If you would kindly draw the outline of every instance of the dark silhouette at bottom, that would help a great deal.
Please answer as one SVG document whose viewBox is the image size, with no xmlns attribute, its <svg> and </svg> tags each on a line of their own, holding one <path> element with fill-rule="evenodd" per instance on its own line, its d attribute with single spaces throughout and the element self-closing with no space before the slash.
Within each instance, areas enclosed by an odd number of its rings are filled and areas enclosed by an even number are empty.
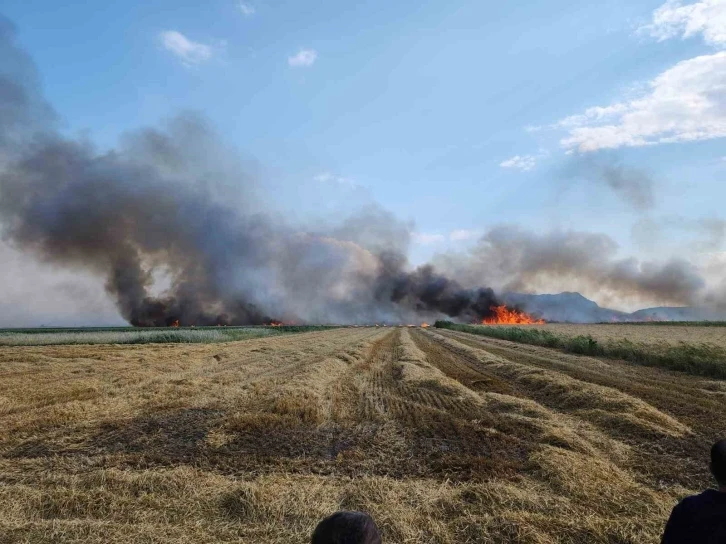
<svg viewBox="0 0 726 544">
<path fill-rule="evenodd" d="M 711 457 L 710 470 L 719 486 L 718 490 L 709 489 L 698 495 L 691 496 L 684 499 L 674 508 L 668 521 L 662 539 L 662 544 L 722 544 L 726 543 L 726 438 L 714 444 L 711 450 Z"/>
<path fill-rule="evenodd" d="M 361 512 L 341 511 L 335 513 L 324 519 L 317 526 L 311 538 L 311 544 L 381 544 L 381 535 L 373 519 L 367 514 Z"/>
</svg>

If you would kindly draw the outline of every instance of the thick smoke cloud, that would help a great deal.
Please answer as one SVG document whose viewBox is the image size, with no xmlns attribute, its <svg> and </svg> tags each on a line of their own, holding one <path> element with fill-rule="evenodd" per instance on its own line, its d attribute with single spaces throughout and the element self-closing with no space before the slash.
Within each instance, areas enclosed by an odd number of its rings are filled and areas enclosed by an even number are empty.
<svg viewBox="0 0 726 544">
<path fill-rule="evenodd" d="M 253 324 L 275 321 L 361 323 L 378 321 L 413 322 L 446 316 L 463 321 L 476 321 L 491 315 L 491 308 L 501 302 L 489 286 L 506 291 L 582 290 L 585 294 L 682 304 L 723 300 L 716 291 L 704 294 L 704 281 L 694 266 L 683 260 L 654 263 L 618 258 L 616 244 L 605 235 L 576 232 L 532 233 L 509 225 L 490 230 L 469 254 L 451 255 L 412 271 L 406 258 L 412 226 L 375 207 L 366 207 L 339 224 L 292 225 L 267 202 L 262 185 L 219 140 L 203 119 L 193 114 L 182 114 L 159 128 L 147 128 L 125 136 L 116 149 L 101 153 L 89 142 L 67 138 L 55 128 L 57 116 L 43 98 L 33 63 L 14 43 L 13 26 L 0 19 L 0 225 L 6 243 L 48 264 L 101 277 L 124 320 L 140 326 L 180 325 Z M 654 203 L 650 179 L 615 166 L 600 164 L 595 177 L 637 208 L 647 208 Z M 713 224 L 715 234 L 722 235 L 722 224 Z"/>
<path fill-rule="evenodd" d="M 607 235 L 573 231 L 538 233 L 527 231 L 515 226 L 500 226 L 487 232 L 470 253 L 464 256 L 449 255 L 438 260 L 445 271 L 468 285 L 488 284 L 502 290 L 532 292 L 553 290 L 576 290 L 605 299 L 610 295 L 620 300 L 628 298 L 641 301 L 655 301 L 679 305 L 699 303 L 705 283 L 698 270 L 690 263 L 681 259 L 672 259 L 664 263 L 642 262 L 632 258 L 617 258 L 618 245 Z"/>
<path fill-rule="evenodd" d="M 54 129 L 52 109 L 43 101 L 33 63 L 15 44 L 13 28 L 6 22 L 0 23 L 0 219 L 7 242 L 51 264 L 90 271 L 104 278 L 107 292 L 113 297 L 123 318 L 138 326 L 241 324 L 265 323 L 272 319 L 312 322 L 363 322 L 448 316 L 471 321 L 486 316 L 497 301 L 491 289 L 465 289 L 426 266 L 410 272 L 405 256 L 410 228 L 379 209 L 365 209 L 339 226 L 303 228 L 288 224 L 254 197 L 261 190 L 199 117 L 189 114 L 179 116 L 160 129 L 146 129 L 127 136 L 116 150 L 100 153 L 88 142 L 69 139 Z M 229 194 L 244 195 L 230 205 Z M 157 294 L 159 284 L 167 287 Z"/>
</svg>

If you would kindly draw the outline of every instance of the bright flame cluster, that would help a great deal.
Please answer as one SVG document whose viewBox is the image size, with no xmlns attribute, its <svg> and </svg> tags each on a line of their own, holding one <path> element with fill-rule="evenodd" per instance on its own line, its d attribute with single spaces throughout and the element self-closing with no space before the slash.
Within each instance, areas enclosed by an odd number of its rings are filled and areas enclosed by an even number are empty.
<svg viewBox="0 0 726 544">
<path fill-rule="evenodd" d="M 485 318 L 482 320 L 482 324 L 490 325 L 503 324 L 543 324 L 546 322 L 542 319 L 536 319 L 524 312 L 514 309 L 510 309 L 503 305 L 489 308 L 493 311 L 495 315 L 489 318 Z"/>
</svg>

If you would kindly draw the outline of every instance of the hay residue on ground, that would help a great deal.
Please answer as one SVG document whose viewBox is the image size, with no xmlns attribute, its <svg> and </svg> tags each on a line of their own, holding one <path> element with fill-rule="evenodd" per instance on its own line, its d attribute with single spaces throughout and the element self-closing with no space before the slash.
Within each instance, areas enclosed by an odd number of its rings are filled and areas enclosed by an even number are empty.
<svg viewBox="0 0 726 544">
<path fill-rule="evenodd" d="M 712 427 L 726 415 L 723 383 L 656 369 L 571 355 L 458 332 L 402 328 L 348 328 L 213 344 L 167 345 L 6 347 L 0 351 L 0 542 L 156 542 L 306 542 L 317 521 L 338 508 L 370 511 L 384 532 L 384 542 L 655 543 L 676 499 L 709 483 L 705 459 L 710 441 L 723 430 Z"/>
</svg>

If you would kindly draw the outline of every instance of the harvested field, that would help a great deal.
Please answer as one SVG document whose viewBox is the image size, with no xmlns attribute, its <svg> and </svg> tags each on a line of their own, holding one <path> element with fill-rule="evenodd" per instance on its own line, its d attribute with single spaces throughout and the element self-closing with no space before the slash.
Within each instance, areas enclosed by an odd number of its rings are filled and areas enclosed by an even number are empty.
<svg viewBox="0 0 726 544">
<path fill-rule="evenodd" d="M 531 327 L 552 332 L 558 335 L 572 337 L 588 335 L 601 342 L 612 341 L 618 341 L 626 338 L 635 343 L 679 345 L 679 343 L 700 344 L 709 344 L 726 349 L 726 328 L 718 326 L 671 325 L 662 323 L 654 324 L 554 324 L 532 325 Z"/>
<path fill-rule="evenodd" d="M 724 329 L 717 327 L 680 326 L 615 325 L 563 325 L 559 324 L 541 325 L 478 325 L 460 324 L 447 321 L 436 321 L 436 328 L 449 330 L 550 348 L 555 348 L 571 353 L 624 360 L 641 365 L 662 367 L 699 376 L 726 379 L 726 347 L 723 335 L 717 334 Z"/>
<path fill-rule="evenodd" d="M 711 442 L 726 433 L 726 383 L 612 360 L 602 360 L 448 330 L 397 328 L 346 328 L 211 344 L 0 347 L 0 542 L 156 542 L 306 542 L 318 519 L 339 508 L 368 510 L 382 527 L 385 542 L 655 543 L 677 498 L 710 484 L 705 459 Z"/>
</svg>

